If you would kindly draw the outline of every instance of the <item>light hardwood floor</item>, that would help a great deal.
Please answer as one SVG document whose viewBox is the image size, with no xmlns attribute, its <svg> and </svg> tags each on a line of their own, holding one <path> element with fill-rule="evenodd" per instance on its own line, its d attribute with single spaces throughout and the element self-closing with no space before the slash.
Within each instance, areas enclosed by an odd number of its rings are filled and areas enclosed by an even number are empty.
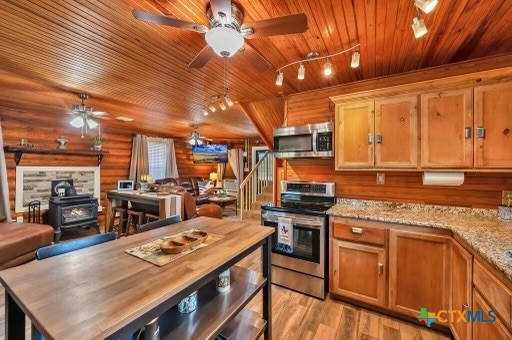
<svg viewBox="0 0 512 340">
<path fill-rule="evenodd" d="M 324 301 L 273 285 L 272 290 L 273 339 L 319 339 L 323 340 L 332 339 L 352 339 L 371 340 L 375 339 L 400 340 L 432 340 L 451 339 L 446 335 L 432 331 L 426 328 L 411 324 L 338 301 L 328 297 Z M 256 252 L 242 261 L 240 265 L 257 270 L 261 269 L 260 253 Z M 0 289 L 0 340 L 5 338 L 4 316 L 5 311 L 4 302 L 5 298 L 3 289 Z M 249 307 L 256 312 L 261 313 L 261 294 L 259 294 L 250 302 Z M 27 339 L 30 339 L 30 323 L 27 318 Z"/>
</svg>

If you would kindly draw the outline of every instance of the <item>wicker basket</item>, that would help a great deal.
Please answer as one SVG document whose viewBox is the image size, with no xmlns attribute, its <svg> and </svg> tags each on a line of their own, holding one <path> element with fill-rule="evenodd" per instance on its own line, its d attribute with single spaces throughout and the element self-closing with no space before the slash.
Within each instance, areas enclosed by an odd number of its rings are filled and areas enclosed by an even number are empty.
<svg viewBox="0 0 512 340">
<path fill-rule="evenodd" d="M 512 206 L 509 206 L 499 205 L 498 210 L 498 214 L 501 219 L 510 220 L 512 220 Z"/>
</svg>

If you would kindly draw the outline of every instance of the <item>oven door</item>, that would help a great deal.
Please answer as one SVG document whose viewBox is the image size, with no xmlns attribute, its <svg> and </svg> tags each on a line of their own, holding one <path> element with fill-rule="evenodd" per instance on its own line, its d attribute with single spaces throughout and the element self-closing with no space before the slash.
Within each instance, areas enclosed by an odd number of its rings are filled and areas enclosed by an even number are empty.
<svg viewBox="0 0 512 340">
<path fill-rule="evenodd" d="M 325 253 L 325 226 L 326 216 L 313 216 L 271 211 L 262 211 L 262 221 L 263 225 L 276 228 L 276 232 L 272 236 L 273 240 L 272 251 L 272 264 L 317 276 L 323 277 L 324 273 Z M 291 218 L 293 226 L 293 248 L 277 242 L 278 234 L 277 236 L 278 218 L 281 217 Z"/>
</svg>

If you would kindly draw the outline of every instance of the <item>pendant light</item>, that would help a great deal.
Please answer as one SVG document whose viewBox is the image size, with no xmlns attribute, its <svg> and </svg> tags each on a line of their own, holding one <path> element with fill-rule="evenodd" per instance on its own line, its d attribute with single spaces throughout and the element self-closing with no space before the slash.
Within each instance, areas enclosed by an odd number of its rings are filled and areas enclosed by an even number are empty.
<svg viewBox="0 0 512 340">
<path fill-rule="evenodd" d="M 327 60 L 324 65 L 323 68 L 323 72 L 325 76 L 329 76 L 331 75 L 333 71 L 332 70 L 332 65 L 330 61 L 328 60 Z"/>
<path fill-rule="evenodd" d="M 277 77 L 275 84 L 278 86 L 282 86 L 283 82 L 284 76 L 282 71 L 279 71 Z"/>
<path fill-rule="evenodd" d="M 353 68 L 357 68 L 359 67 L 360 57 L 360 53 L 357 51 L 355 51 L 352 55 L 351 63 L 351 67 Z"/>
<path fill-rule="evenodd" d="M 415 38 L 418 39 L 422 37 L 428 33 L 428 30 L 425 24 L 423 19 L 419 16 L 413 18 L 412 28 L 414 33 Z"/>
<path fill-rule="evenodd" d="M 305 69 L 304 64 L 300 63 L 300 65 L 298 69 L 298 72 L 297 79 L 302 80 L 305 78 Z"/>
</svg>

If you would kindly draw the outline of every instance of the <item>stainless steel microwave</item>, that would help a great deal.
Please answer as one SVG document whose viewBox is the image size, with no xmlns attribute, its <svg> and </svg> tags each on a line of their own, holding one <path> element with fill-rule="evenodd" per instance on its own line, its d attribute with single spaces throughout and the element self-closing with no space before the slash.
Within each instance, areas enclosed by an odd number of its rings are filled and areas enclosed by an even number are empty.
<svg viewBox="0 0 512 340">
<path fill-rule="evenodd" d="M 274 148 L 276 157 L 283 158 L 333 158 L 333 122 L 324 122 L 326 123 L 311 124 L 296 126 L 292 126 L 274 129 Z"/>
</svg>

